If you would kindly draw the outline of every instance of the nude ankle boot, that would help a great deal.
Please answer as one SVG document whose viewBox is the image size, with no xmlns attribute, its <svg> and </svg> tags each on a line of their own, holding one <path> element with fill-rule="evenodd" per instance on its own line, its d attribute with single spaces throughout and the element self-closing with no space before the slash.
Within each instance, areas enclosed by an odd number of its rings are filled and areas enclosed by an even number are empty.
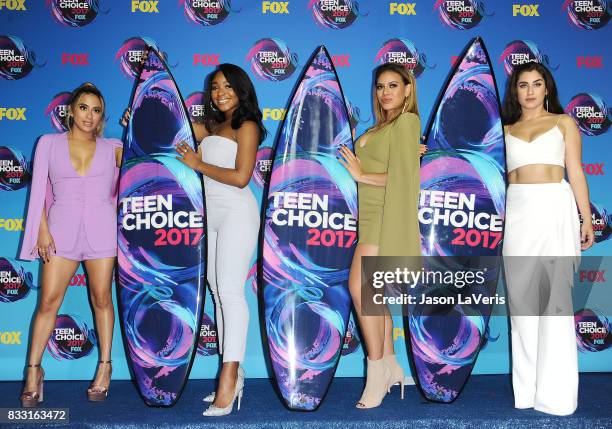
<svg viewBox="0 0 612 429">
<path fill-rule="evenodd" d="M 388 386 L 388 392 L 390 392 L 392 386 L 398 384 L 400 385 L 400 391 L 401 399 L 404 399 L 404 385 L 415 385 L 414 381 L 412 377 L 406 377 L 404 371 L 402 367 L 397 361 L 395 354 L 384 355 L 383 360 L 388 368 L 389 368 L 390 374 Z"/>
<path fill-rule="evenodd" d="M 355 407 L 363 409 L 378 407 L 387 393 L 391 373 L 388 367 L 385 363 L 383 359 L 375 360 L 370 360 L 368 357 L 367 362 L 367 374 L 366 385 L 361 397 L 361 398 Z"/>
</svg>

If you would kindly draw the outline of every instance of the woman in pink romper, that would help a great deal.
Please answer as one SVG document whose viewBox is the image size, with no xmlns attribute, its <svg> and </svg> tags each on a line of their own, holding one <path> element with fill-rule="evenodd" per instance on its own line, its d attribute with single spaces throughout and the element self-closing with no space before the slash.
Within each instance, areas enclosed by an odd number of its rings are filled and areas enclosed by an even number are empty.
<svg viewBox="0 0 612 429">
<path fill-rule="evenodd" d="M 104 400 L 107 396 L 111 373 L 111 348 L 114 319 L 111 287 L 113 270 L 116 258 L 116 188 L 122 143 L 118 140 L 101 138 L 105 104 L 101 92 L 92 84 L 86 83 L 74 90 L 70 100 L 67 118 L 68 133 L 41 136 L 36 149 L 32 185 L 20 258 L 30 260 L 40 257 L 43 263 L 38 307 L 34 316 L 24 390 L 21 396 L 22 406 L 36 406 L 43 401 L 43 386 L 44 372 L 41 366 L 43 352 L 55 325 L 57 314 L 69 283 L 82 260 L 88 276 L 88 287 L 95 317 L 100 356 L 96 377 L 87 393 L 90 400 Z"/>
</svg>

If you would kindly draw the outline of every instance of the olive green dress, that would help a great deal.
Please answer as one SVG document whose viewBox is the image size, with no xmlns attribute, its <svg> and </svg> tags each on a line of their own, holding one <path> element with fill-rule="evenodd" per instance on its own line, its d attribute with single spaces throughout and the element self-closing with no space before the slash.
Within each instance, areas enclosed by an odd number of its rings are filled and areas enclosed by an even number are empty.
<svg viewBox="0 0 612 429">
<path fill-rule="evenodd" d="M 359 213 L 359 243 L 379 245 L 379 256 L 416 256 L 421 254 L 418 218 L 418 201 L 420 185 L 419 162 L 420 123 L 419 116 L 411 113 L 403 113 L 390 124 L 368 135 L 366 143 L 362 148 L 358 142 L 355 149 L 361 163 L 363 173 L 388 173 L 385 187 L 358 183 Z"/>
</svg>

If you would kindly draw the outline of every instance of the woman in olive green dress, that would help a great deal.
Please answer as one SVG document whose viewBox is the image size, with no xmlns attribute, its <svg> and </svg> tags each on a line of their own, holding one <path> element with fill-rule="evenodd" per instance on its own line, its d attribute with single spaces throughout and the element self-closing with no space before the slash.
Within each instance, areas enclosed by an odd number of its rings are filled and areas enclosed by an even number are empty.
<svg viewBox="0 0 612 429">
<path fill-rule="evenodd" d="M 349 277 L 349 287 L 358 318 L 367 354 L 367 375 L 366 386 L 356 408 L 371 408 L 379 406 L 392 385 L 399 383 L 403 399 L 404 373 L 395 356 L 392 337 L 392 320 L 386 307 L 384 315 L 365 315 L 362 309 L 362 297 L 371 295 L 363 294 L 361 274 L 361 256 L 420 256 L 420 238 L 417 214 L 420 183 L 419 168 L 419 157 L 427 148 L 420 144 L 420 122 L 417 103 L 415 78 L 410 71 L 398 64 L 386 63 L 375 69 L 375 84 L 373 97 L 376 124 L 358 139 L 355 145 L 356 157 L 346 146 L 340 149 L 340 161 L 358 183 L 359 214 L 359 240 L 354 254 Z"/>
</svg>

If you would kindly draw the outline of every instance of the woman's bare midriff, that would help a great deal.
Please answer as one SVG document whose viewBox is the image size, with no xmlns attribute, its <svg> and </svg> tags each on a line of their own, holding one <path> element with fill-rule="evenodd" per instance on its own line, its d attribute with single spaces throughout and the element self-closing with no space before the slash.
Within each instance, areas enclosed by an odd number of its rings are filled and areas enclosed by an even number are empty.
<svg viewBox="0 0 612 429">
<path fill-rule="evenodd" d="M 565 170 L 562 166 L 547 164 L 530 164 L 518 168 L 508 173 L 508 180 L 510 184 L 531 184 L 554 183 L 559 183 L 565 176 Z"/>
</svg>

